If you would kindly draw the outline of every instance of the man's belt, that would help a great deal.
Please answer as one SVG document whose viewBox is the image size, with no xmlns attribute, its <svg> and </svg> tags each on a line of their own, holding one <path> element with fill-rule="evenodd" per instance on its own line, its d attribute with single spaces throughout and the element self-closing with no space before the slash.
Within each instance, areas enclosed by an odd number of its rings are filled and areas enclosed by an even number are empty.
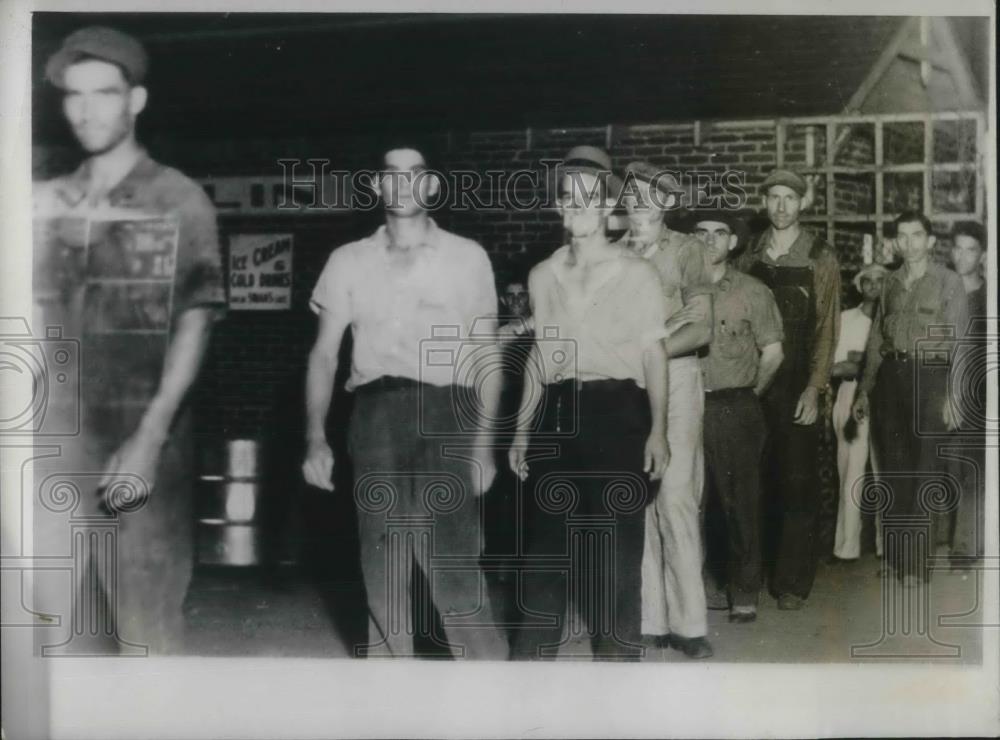
<svg viewBox="0 0 1000 740">
<path fill-rule="evenodd" d="M 416 388 L 422 384 L 421 382 L 413 379 L 397 376 L 381 376 L 381 377 L 357 387 L 354 391 L 359 393 L 366 392 L 399 390 Z"/>
<path fill-rule="evenodd" d="M 740 387 L 726 388 L 714 390 L 705 390 L 705 399 L 725 400 L 750 394 L 755 395 L 753 386 Z"/>
<path fill-rule="evenodd" d="M 882 351 L 882 356 L 884 360 L 908 361 L 914 358 L 910 352 L 897 350 Z"/>
<path fill-rule="evenodd" d="M 921 360 L 930 365 L 945 365 L 949 364 L 951 357 L 951 353 L 947 350 L 942 350 L 922 349 L 919 353 Z M 905 362 L 915 360 L 918 354 L 913 352 L 898 350 L 892 350 L 881 353 L 884 360 L 893 360 Z"/>
</svg>

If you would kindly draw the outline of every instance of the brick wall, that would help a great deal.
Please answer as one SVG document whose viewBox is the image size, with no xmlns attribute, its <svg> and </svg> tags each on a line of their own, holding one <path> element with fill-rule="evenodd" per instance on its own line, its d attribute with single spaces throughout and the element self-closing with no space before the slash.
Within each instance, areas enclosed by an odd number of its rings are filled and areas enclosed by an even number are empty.
<svg viewBox="0 0 1000 740">
<path fill-rule="evenodd" d="M 306 355 L 315 334 L 315 320 L 308 308 L 308 296 L 328 255 L 334 247 L 371 231 L 378 224 L 378 214 L 337 213 L 319 216 L 221 217 L 222 233 L 291 232 L 295 234 L 293 304 L 289 312 L 232 312 L 218 325 L 195 401 L 201 431 L 207 439 L 266 436 L 274 429 L 300 430 Z M 638 158 L 672 170 L 722 173 L 730 169 L 742 172 L 749 208 L 760 209 L 759 184 L 776 165 L 776 139 L 773 127 L 738 121 L 696 126 L 692 124 L 642 125 L 539 130 L 448 132 L 420 138 L 435 151 L 438 166 L 446 170 L 532 170 L 538 173 L 539 188 L 518 187 L 518 198 L 544 197 L 543 158 L 560 158 L 575 144 L 591 144 L 607 148 L 617 169 Z M 368 136 L 334 132 L 323 138 L 256 141 L 248 140 L 209 141 L 161 139 L 148 142 L 154 156 L 194 176 L 280 175 L 279 158 L 330 158 L 333 168 L 369 168 L 377 165 L 383 142 Z M 548 255 L 561 241 L 561 223 L 555 212 L 541 209 L 526 211 L 505 207 L 490 211 L 456 210 L 436 215 L 442 224 L 483 244 L 499 269 L 509 257 L 530 265 Z M 873 176 L 836 176 L 833 190 L 839 210 L 860 214 L 875 213 Z M 872 225 L 837 223 L 834 242 L 844 273 L 846 298 L 850 279 L 859 264 L 863 234 L 874 232 Z M 874 142 L 864 127 L 853 127 L 837 152 L 837 164 L 872 163 Z M 806 165 L 806 127 L 791 127 L 786 135 L 784 157 L 787 166 Z M 36 177 L 70 167 L 72 155 L 39 147 L 34 160 Z M 917 156 L 922 150 L 911 132 L 895 131 L 891 151 L 898 157 Z M 821 127 L 814 138 L 815 162 L 825 161 L 826 138 Z M 821 180 L 811 213 L 825 213 L 826 183 Z M 908 199 L 909 190 L 901 186 L 897 192 L 887 176 L 887 201 Z M 486 188 L 478 193 L 482 199 L 501 195 Z"/>
</svg>

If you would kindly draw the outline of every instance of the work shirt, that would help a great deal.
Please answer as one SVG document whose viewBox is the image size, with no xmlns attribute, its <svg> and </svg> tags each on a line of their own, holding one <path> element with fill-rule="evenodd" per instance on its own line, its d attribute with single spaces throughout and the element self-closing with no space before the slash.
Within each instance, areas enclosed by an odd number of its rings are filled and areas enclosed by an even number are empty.
<svg viewBox="0 0 1000 740">
<path fill-rule="evenodd" d="M 761 350 L 765 347 L 783 340 L 783 325 L 777 304 L 770 290 L 760 281 L 727 265 L 725 275 L 717 282 L 709 285 L 713 297 L 715 322 L 713 338 L 701 360 L 705 391 L 750 387 L 755 385 L 759 368 Z"/>
<path fill-rule="evenodd" d="M 665 306 L 665 314 L 668 319 L 681 309 L 694 295 L 710 293 L 706 285 L 708 281 L 703 255 L 703 245 L 696 237 L 671 230 L 664 227 L 658 240 L 642 249 L 634 249 L 629 234 L 624 237 L 630 248 L 637 254 L 647 259 L 658 270 L 662 283 L 662 293 Z"/>
<path fill-rule="evenodd" d="M 572 378 L 583 381 L 613 379 L 632 379 L 641 387 L 645 387 L 643 356 L 645 350 L 666 335 L 663 289 L 658 272 L 648 261 L 632 254 L 621 246 L 618 256 L 592 267 L 592 284 L 585 295 L 569 278 L 570 246 L 563 246 L 533 269 L 529 277 L 529 292 L 532 301 L 543 383 L 553 383 Z"/>
<path fill-rule="evenodd" d="M 156 162 L 143 152 L 127 175 L 101 198 L 90 193 L 90 159 L 69 175 L 36 184 L 34 192 L 35 259 L 33 284 L 36 308 L 47 325 L 54 323 L 62 327 L 64 336 L 81 340 L 81 398 L 95 427 L 87 431 L 114 437 L 131 431 L 159 387 L 169 340 L 176 318 L 189 308 L 210 307 L 217 319 L 224 313 L 225 297 L 214 207 L 200 186 L 176 170 Z"/>
<path fill-rule="evenodd" d="M 474 351 L 487 344 L 495 345 L 496 335 L 497 298 L 492 268 L 485 250 L 475 242 L 442 229 L 431 220 L 424 243 L 405 249 L 392 248 L 385 225 L 366 238 L 342 246 L 331 253 L 312 293 L 310 305 L 315 312 L 328 312 L 349 319 L 353 333 L 352 369 L 346 387 L 349 391 L 384 376 L 402 377 L 438 386 L 455 385 L 473 386 L 476 382 L 474 370 L 468 361 Z"/>
<path fill-rule="evenodd" d="M 840 272 L 834 249 L 820 240 L 820 248 L 814 252 L 813 248 L 815 236 L 803 228 L 787 253 L 775 259 L 770 252 L 772 245 L 772 229 L 769 228 L 749 244 L 747 248 L 735 261 L 735 266 L 742 271 L 749 272 L 754 263 L 758 261 L 779 267 L 812 267 L 816 318 L 809 370 L 808 386 L 821 390 L 827 385 L 834 351 L 839 331 L 840 307 Z"/>
<path fill-rule="evenodd" d="M 860 390 L 866 393 L 871 392 L 884 355 L 890 352 L 904 352 L 916 354 L 918 348 L 937 353 L 949 363 L 956 340 L 966 334 L 969 318 L 968 303 L 963 283 L 956 273 L 938 264 L 929 263 L 924 274 L 907 288 L 905 284 L 906 265 L 890 273 L 884 281 L 880 302 L 874 319 L 866 348 L 865 367 Z"/>
</svg>

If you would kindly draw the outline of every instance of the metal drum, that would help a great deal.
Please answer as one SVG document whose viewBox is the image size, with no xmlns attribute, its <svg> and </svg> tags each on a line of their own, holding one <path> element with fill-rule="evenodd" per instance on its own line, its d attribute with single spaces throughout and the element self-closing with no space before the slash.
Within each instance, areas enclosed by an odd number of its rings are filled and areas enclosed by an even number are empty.
<svg viewBox="0 0 1000 740">
<path fill-rule="evenodd" d="M 230 440 L 226 446 L 226 475 L 200 475 L 200 515 L 198 521 L 198 562 L 203 565 L 254 566 L 261 563 L 261 531 L 257 516 L 259 508 L 261 488 L 258 459 L 259 446 L 252 440 Z"/>
</svg>

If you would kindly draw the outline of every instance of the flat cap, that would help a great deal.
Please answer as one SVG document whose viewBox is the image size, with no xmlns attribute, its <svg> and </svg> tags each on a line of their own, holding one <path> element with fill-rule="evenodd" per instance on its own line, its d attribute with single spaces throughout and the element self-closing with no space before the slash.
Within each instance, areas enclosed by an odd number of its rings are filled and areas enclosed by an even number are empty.
<svg viewBox="0 0 1000 740">
<path fill-rule="evenodd" d="M 783 169 L 776 169 L 766 178 L 761 187 L 761 191 L 766 194 L 770 188 L 777 185 L 781 185 L 789 188 L 796 192 L 800 197 L 806 196 L 807 188 L 807 184 L 804 178 L 791 170 Z"/>
<path fill-rule="evenodd" d="M 556 171 L 560 176 L 575 172 L 584 172 L 595 175 L 606 183 L 610 197 L 617 199 L 623 184 L 620 178 L 613 173 L 611 158 L 604 150 L 594 146 L 587 145 L 575 146 L 568 152 Z"/>
<path fill-rule="evenodd" d="M 93 58 L 115 64 L 121 67 L 128 81 L 133 84 L 139 84 L 144 81 L 148 68 L 148 55 L 144 47 L 137 39 L 114 28 L 99 26 L 91 26 L 77 30 L 65 38 L 60 48 L 48 59 L 45 69 L 46 78 L 57 87 L 63 87 L 63 72 L 67 66 L 87 58 Z"/>
<path fill-rule="evenodd" d="M 637 179 L 648 183 L 667 195 L 685 193 L 686 191 L 679 183 L 674 175 L 646 161 L 635 161 L 628 164 L 625 169 L 627 174 Z"/>
</svg>

